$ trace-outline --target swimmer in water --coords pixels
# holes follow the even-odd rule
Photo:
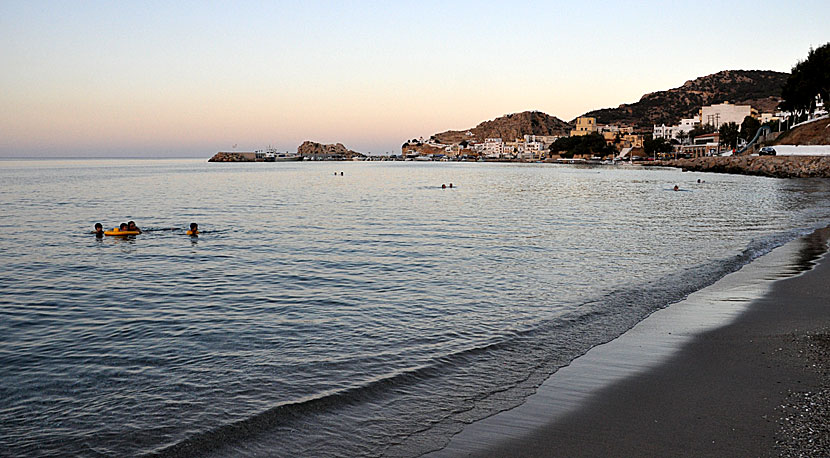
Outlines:
[[[442,184],[441,188],[444,189],[446,189],[446,185],[444,184]]]
[[[451,183],[449,183],[449,188],[453,188],[453,184]]]
[[[94,226],[95,230],[93,233],[98,237],[102,237],[104,236],[104,232],[103,227],[101,223],[96,223]]]
[[[679,186],[677,185],[675,185],[673,189],[675,191],[679,191]]]
[[[128,224],[126,223],[121,223],[119,226],[118,231],[120,232],[127,231],[128,229]]]
[[[142,231],[137,227],[135,222],[133,221],[129,221],[128,224],[128,230],[131,231],[135,231],[141,233]]]
[[[198,226],[195,222],[190,224],[190,229],[191,230],[187,231],[187,235],[196,236],[199,234]]]

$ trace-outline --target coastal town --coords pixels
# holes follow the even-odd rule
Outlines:
[[[405,160],[469,160],[530,162],[539,161],[589,162],[638,161],[675,158],[688,158],[723,155],[755,147],[754,152],[761,151],[758,146],[776,138],[785,129],[781,126],[794,115],[788,112],[760,113],[750,105],[735,105],[725,102],[701,107],[697,117],[681,119],[676,125],[654,125],[651,133],[636,132],[634,127],[609,124],[598,124],[596,118],[585,116],[577,118],[572,129],[565,135],[525,135],[516,139],[486,138],[482,141],[475,140],[473,132],[467,130],[464,135],[471,139],[444,145],[434,137],[414,139],[403,144],[401,157]],[[581,152],[567,149],[567,144],[561,139],[588,136],[600,137],[605,146]],[[817,108],[804,123],[826,118],[827,114],[823,101],[817,100]],[[723,140],[721,131],[734,130],[734,143]]]
[[[636,131],[635,127],[612,124],[598,124],[596,117],[582,116],[574,120],[571,129],[558,135],[525,134],[518,138],[508,139],[497,137],[477,138],[472,129],[464,131],[460,140],[452,142],[442,142],[436,134],[427,139],[421,138],[405,141],[401,148],[401,154],[369,155],[350,150],[341,144],[323,144],[307,141],[298,147],[297,153],[281,152],[271,148],[250,152],[218,152],[210,162],[262,162],[347,160],[458,161],[600,163],[635,162],[725,156],[740,153],[763,155],[770,149],[762,146],[770,144],[790,129],[829,118],[823,99],[817,98],[814,111],[798,124],[792,124],[793,113],[781,111],[761,113],[750,105],[725,102],[701,107],[696,117],[684,118],[674,125],[654,125],[651,132]],[[506,119],[521,115],[544,117],[549,116],[539,112],[528,112],[499,118]]]

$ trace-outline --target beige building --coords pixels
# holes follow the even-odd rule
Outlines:
[[[576,121],[576,128],[570,131],[570,136],[582,136],[597,132],[597,128],[596,119],[592,117],[579,117]]]
[[[745,117],[750,116],[757,117],[757,112],[749,105],[733,105],[727,102],[720,104],[712,105],[701,108],[700,117],[700,126],[711,125],[718,129],[723,125],[732,122],[736,123],[739,127],[743,122]]]

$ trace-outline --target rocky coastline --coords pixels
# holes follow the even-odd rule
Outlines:
[[[209,162],[251,162],[255,161],[255,153],[248,153],[226,152],[218,152],[207,161]]]
[[[271,162],[289,160],[351,160],[367,157],[363,154],[346,148],[342,143],[330,144],[325,144],[309,141],[305,141],[298,148],[295,156],[289,153],[277,155],[277,151],[270,149],[266,151],[250,152],[218,152],[207,161],[209,162]]]
[[[743,156],[719,157],[715,156],[661,161],[656,161],[650,164],[657,166],[677,167],[687,171],[740,174],[782,178],[830,178],[830,157],[788,156],[784,157],[772,156]]]

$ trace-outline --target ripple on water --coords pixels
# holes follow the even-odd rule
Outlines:
[[[599,169],[491,164],[336,164],[347,173],[333,181],[330,164],[209,164],[193,161],[48,161],[0,165],[2,207],[0,256],[0,415],[5,420],[0,455],[131,455],[161,451],[186,453],[303,456],[414,455],[437,446],[465,423],[521,402],[548,374],[578,354],[619,334],[655,309],[680,298],[814,226],[827,223],[830,186],[822,182],[707,176],[705,186],[694,183],[699,175],[669,170]],[[134,238],[95,238],[86,233],[96,221],[109,227],[131,218],[150,231]],[[196,239],[180,230],[195,220],[205,232]],[[681,196],[661,190],[680,182],[694,191]],[[130,189],[129,195],[100,198],[105,189]],[[450,193],[435,187],[443,181],[457,184]],[[77,228],[61,232],[32,231],[47,227]]]

